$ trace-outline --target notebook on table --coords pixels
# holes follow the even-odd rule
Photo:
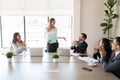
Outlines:
[[[33,57],[42,57],[43,56],[43,52],[42,48],[30,48],[30,56]]]
[[[58,48],[58,54],[61,56],[70,56],[70,49]]]

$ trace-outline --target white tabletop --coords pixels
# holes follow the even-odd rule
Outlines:
[[[13,63],[9,63],[8,64],[7,59],[3,54],[1,57],[0,55],[0,80],[117,80],[119,79],[112,74],[113,73],[104,72],[101,68],[100,64],[98,62],[96,67],[92,67],[88,66],[86,62],[82,61],[76,56],[66,57],[60,56],[60,58],[58,62],[56,63],[52,62],[52,59],[50,55],[48,55],[41,57],[30,57],[29,55],[23,56],[14,56],[12,62]],[[81,69],[84,67],[86,67],[92,69],[92,71],[88,71]]]

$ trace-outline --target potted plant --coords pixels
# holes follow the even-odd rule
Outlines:
[[[114,8],[115,4],[116,6],[117,0],[107,0],[107,2],[103,4],[105,5],[107,9],[105,11],[104,9],[105,15],[104,21],[99,25],[102,27],[103,27],[103,34],[107,34],[107,38],[111,39],[110,34],[110,30],[113,26],[113,19],[118,18],[118,14],[115,14]]]
[[[8,58],[8,62],[11,62],[12,60],[13,53],[14,52],[10,51],[6,53],[6,57]]]
[[[60,56],[56,53],[55,52],[52,56],[53,62],[57,62],[57,61],[59,57]]]

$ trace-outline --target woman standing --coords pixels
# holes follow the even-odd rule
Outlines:
[[[66,40],[65,37],[57,37],[57,28],[55,26],[55,19],[54,18],[50,18],[48,27],[46,27],[45,32],[45,37],[47,41],[47,51],[45,52],[57,52],[57,50],[58,46],[59,46],[57,38],[58,39],[62,39]]]
[[[17,32],[15,33],[14,33],[13,37],[12,44],[11,48],[14,53],[17,54],[22,53],[22,52],[27,50],[26,47],[25,41],[24,43],[21,39],[21,35]]]

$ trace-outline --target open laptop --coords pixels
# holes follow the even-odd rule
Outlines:
[[[30,48],[30,56],[33,57],[42,57],[43,55],[43,49],[41,48]]]
[[[61,56],[70,56],[70,49],[60,48],[58,48],[58,54]]]

